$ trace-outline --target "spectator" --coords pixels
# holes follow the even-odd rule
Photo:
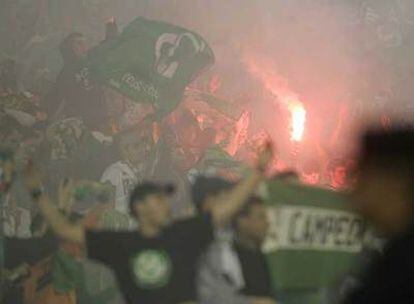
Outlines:
[[[261,251],[261,246],[264,240],[268,228],[268,224],[265,207],[260,199],[256,197],[252,197],[242,211],[236,218],[234,222],[235,236],[233,241],[229,242],[217,241],[212,245],[204,258],[200,266],[198,288],[200,298],[200,302],[205,304],[212,303],[256,304],[258,303],[267,304],[275,303],[272,294],[270,276],[264,255]]]
[[[14,155],[12,151],[6,148],[1,148],[0,152],[0,215],[2,220],[1,223],[1,236],[25,238],[30,238],[30,232],[31,216],[29,210],[19,207],[16,202],[11,192],[12,186],[15,179],[15,166]]]
[[[354,195],[354,208],[369,221],[381,234],[389,239],[383,250],[382,255],[373,261],[356,290],[352,293],[345,302],[350,304],[367,303],[411,303],[414,298],[414,291],[411,283],[414,278],[414,262],[412,258],[414,254],[413,227],[414,219],[413,198],[414,174],[414,129],[390,130],[386,133],[378,132],[370,132],[365,135],[359,163],[359,176]]]
[[[137,217],[140,224],[137,232],[100,232],[91,230],[79,225],[72,224],[62,217],[51,204],[47,196],[39,189],[41,181],[32,168],[27,171],[26,180],[27,187],[56,233],[62,238],[86,245],[89,257],[110,266],[115,272],[118,281],[128,303],[156,304],[167,303],[182,303],[194,301],[196,296],[195,291],[195,269],[196,263],[203,250],[211,241],[213,237],[213,228],[218,228],[230,222],[233,218],[243,207],[246,201],[255,189],[272,155],[270,148],[263,151],[260,157],[258,169],[253,171],[249,176],[225,195],[216,197],[206,214],[169,224],[171,208],[169,198],[172,188],[151,183],[144,183],[137,186],[131,195],[130,204],[131,213]]]
[[[60,51],[64,62],[63,68],[58,76],[55,84],[46,98],[44,106],[48,112],[51,121],[56,121],[63,118],[80,117],[88,127],[94,130],[100,130],[106,121],[107,113],[104,100],[103,93],[100,87],[96,85],[90,74],[89,70],[85,64],[85,60],[88,54],[88,49],[85,37],[79,33],[72,33],[65,38],[60,47]]]
[[[86,227],[98,229],[113,229],[117,230],[124,229],[128,229],[128,217],[114,209],[114,202],[115,192],[113,186],[90,181],[76,181],[69,194],[72,198],[71,201],[63,202],[61,208],[68,210],[73,214],[82,219],[82,222]],[[83,277],[83,281],[76,287],[78,304],[86,304],[123,303],[122,296],[117,286],[113,273],[106,267],[101,264],[94,263],[88,260],[81,260],[81,272],[79,275]],[[77,245],[72,244],[75,249]]]
[[[131,190],[137,183],[141,182],[148,176],[150,165],[150,160],[151,152],[153,152],[154,144],[152,137],[152,133],[144,126],[139,127],[141,128],[135,127],[130,129],[119,135],[119,139],[118,146],[121,159],[108,167],[104,172],[101,178],[102,183],[108,182],[114,186],[116,194],[115,199],[115,209],[125,214],[129,214],[128,205],[128,197]]]
[[[16,201],[13,196],[11,194],[7,195],[5,204],[2,208],[3,225],[4,233],[7,237],[28,238],[31,236],[30,228],[31,224],[31,214],[29,210],[25,208],[18,206]]]
[[[202,148],[203,144],[199,145],[199,140],[201,139],[202,131],[196,118],[191,111],[185,109],[178,113],[178,117],[176,117],[172,124],[168,124],[165,131],[167,142],[172,151],[173,160],[177,165],[181,171],[187,173],[198,161],[202,155],[203,151],[199,148]]]
[[[3,287],[7,287],[5,293],[2,294],[4,303],[22,304],[24,303],[43,304],[54,303],[52,302],[38,302],[38,293],[42,293],[43,289],[31,294],[31,287],[36,285],[38,278],[48,273],[48,267],[43,267],[43,261],[49,258],[57,249],[57,242],[53,235],[42,232],[40,236],[35,238],[23,239],[12,237],[5,238],[4,255],[6,275]],[[60,301],[65,297],[59,297],[60,302],[54,302],[64,304],[68,302]],[[33,230],[33,235],[37,235],[37,231]]]

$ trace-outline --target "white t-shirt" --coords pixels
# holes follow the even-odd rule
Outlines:
[[[10,208],[6,207],[3,211],[3,215],[4,219],[3,227],[5,236],[9,237],[26,238],[30,238],[31,236],[30,225],[31,227],[31,215],[29,210],[23,208],[17,207],[12,211]]]
[[[102,183],[108,182],[112,184],[116,189],[115,198],[115,209],[125,214],[129,214],[129,196],[130,192],[138,182],[141,182],[143,178],[142,174],[140,174],[136,171],[131,168],[126,162],[122,161],[118,161],[107,168],[104,172],[101,178]]]

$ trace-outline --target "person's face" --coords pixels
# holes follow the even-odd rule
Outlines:
[[[88,50],[87,43],[85,37],[81,36],[76,36],[78,37],[73,38],[72,45],[73,54],[78,58],[82,58],[86,57]]]
[[[265,206],[261,205],[253,205],[250,209],[247,215],[240,218],[238,224],[238,233],[243,235],[248,238],[260,245],[262,244],[265,238],[269,228],[269,223]]]
[[[352,207],[367,220],[381,233],[386,236],[392,235],[400,232],[405,229],[407,224],[411,221],[413,214],[411,203],[407,198],[409,186],[407,182],[388,173],[373,169],[364,169],[358,177],[355,189],[353,193]]]
[[[166,226],[170,222],[171,214],[171,202],[169,198],[163,194],[153,194],[146,197],[144,202],[136,205],[137,210],[139,219],[145,218],[145,221],[157,227],[161,228]]]
[[[335,168],[332,174],[332,178],[334,183],[335,183],[338,185],[345,185],[347,180],[347,172],[345,167],[343,166],[339,166]]]
[[[202,210],[203,212],[207,212],[211,211],[214,207],[215,205],[220,204],[224,201],[226,201],[227,198],[229,194],[229,191],[225,190],[223,190],[218,193],[209,195],[206,200],[202,203]]]

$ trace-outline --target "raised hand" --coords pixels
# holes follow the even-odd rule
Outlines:
[[[264,173],[272,162],[274,155],[274,151],[272,143],[268,140],[263,146],[258,154],[257,164],[257,168],[259,171]]]
[[[72,207],[73,187],[74,189],[73,181],[69,179],[65,179],[59,184],[58,199],[59,209],[63,210],[66,214],[70,213],[70,211]]]

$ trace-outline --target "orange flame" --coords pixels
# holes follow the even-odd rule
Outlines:
[[[302,140],[305,129],[306,119],[306,110],[303,104],[298,100],[289,100],[287,103],[287,107],[291,115],[291,140],[297,142],[301,141]]]
[[[271,92],[276,97],[275,99],[283,104],[290,114],[290,128],[291,140],[297,142],[301,141],[303,138],[306,122],[306,111],[305,107],[295,92],[290,89],[287,80],[276,74],[274,70],[271,69],[272,64],[262,58],[260,63],[256,60],[249,58],[245,58],[245,63],[251,74],[252,74],[262,82],[265,89]]]

